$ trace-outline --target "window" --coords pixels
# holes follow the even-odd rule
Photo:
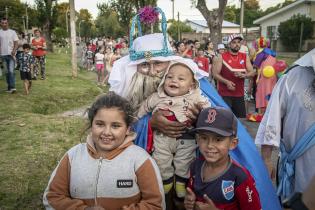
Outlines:
[[[271,40],[276,40],[278,38],[277,27],[275,26],[267,26],[267,38],[269,38]]]

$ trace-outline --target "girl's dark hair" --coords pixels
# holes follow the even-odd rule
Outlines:
[[[124,118],[127,125],[128,126],[132,123],[134,118],[133,115],[134,111],[130,103],[124,98],[111,91],[106,94],[99,97],[96,100],[92,105],[87,111],[88,113],[89,127],[93,126],[92,125],[93,120],[98,111],[103,108],[117,108],[125,114]]]
[[[208,45],[213,42],[211,41],[207,41],[205,44],[204,50],[207,51],[208,49]]]

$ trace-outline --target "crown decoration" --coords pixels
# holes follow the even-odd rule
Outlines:
[[[132,22],[129,39],[130,40],[129,51],[130,60],[134,61],[145,58],[148,62],[152,57],[162,56],[164,57],[169,56],[174,54],[173,51],[169,50],[167,44],[167,38],[166,34],[167,24],[166,18],[164,12],[158,7],[151,8],[150,5],[139,10],[139,13],[133,17]],[[132,48],[133,44],[133,35],[135,30],[135,26],[137,22],[138,30],[138,36],[142,36],[141,21],[145,24],[151,24],[155,23],[158,19],[158,14],[161,14],[162,18],[161,22],[161,26],[164,39],[163,42],[163,48],[160,50],[140,51],[136,51]]]
[[[154,8],[150,6],[146,6],[142,8],[139,11],[139,13],[140,21],[145,24],[149,25],[153,24],[158,21],[159,12],[156,11],[155,8]]]

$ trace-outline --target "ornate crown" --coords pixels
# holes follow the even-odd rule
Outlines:
[[[130,60],[134,61],[145,58],[146,60],[150,60],[153,57],[162,56],[166,57],[174,54],[173,51],[168,48],[167,43],[167,38],[166,34],[167,24],[166,18],[164,12],[158,7],[156,7],[151,10],[147,8],[140,10],[138,14],[133,17],[132,22],[130,33],[130,39],[129,52]],[[135,30],[135,26],[137,22],[138,30],[138,35],[142,37],[141,23],[140,19],[141,20],[145,19],[142,17],[146,16],[147,17],[151,15],[145,14],[143,13],[148,11],[152,12],[153,13],[161,14],[162,18],[161,23],[162,32],[164,37],[163,44],[163,48],[159,50],[141,51],[136,51],[133,47],[133,35]],[[150,17],[148,22],[152,24],[153,23],[149,21],[153,19],[155,18],[150,19]],[[155,14],[152,14],[151,17],[155,17]]]

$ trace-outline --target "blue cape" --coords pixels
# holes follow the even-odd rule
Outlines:
[[[231,157],[243,166],[248,169],[254,178],[256,183],[256,187],[259,193],[260,198],[262,207],[263,210],[282,210],[280,203],[273,186],[267,170],[263,161],[255,145],[253,140],[239,120],[238,122],[238,133],[239,143],[236,149],[230,152]],[[223,100],[214,87],[210,84],[206,78],[199,79],[201,89],[203,93],[209,100],[213,106],[219,106],[228,108],[228,107]],[[138,135],[135,143],[142,148],[146,149],[147,145],[147,137],[148,121],[151,117],[150,115],[146,115],[137,122],[134,126],[134,128]]]

